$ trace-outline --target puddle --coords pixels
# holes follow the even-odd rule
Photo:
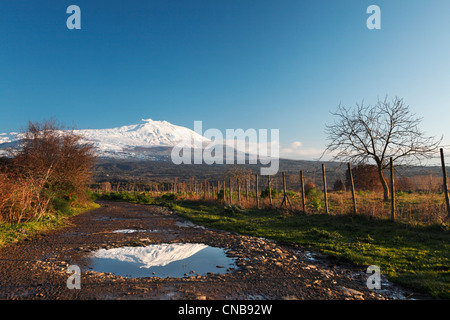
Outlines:
[[[130,233],[136,233],[141,232],[148,233],[152,233],[163,232],[160,230],[156,230],[148,229],[144,230],[128,229],[121,229],[112,231],[114,233],[125,233],[123,234]],[[168,231],[167,229],[166,231]]]
[[[305,259],[313,262],[316,261],[318,260],[314,257],[312,252],[306,251],[305,252]]]
[[[143,247],[127,247],[108,249],[101,249],[90,254],[90,269],[99,272],[106,272],[125,277],[139,278],[140,277],[183,277],[195,275],[206,275],[210,273],[222,274],[226,273],[229,268],[235,268],[234,259],[227,257],[224,249],[212,247],[199,243],[176,243],[172,244],[151,245]]]
[[[136,217],[137,218],[127,217],[118,217],[102,216],[98,216],[94,218],[94,220],[99,221],[123,221],[138,220],[142,220],[142,218]]]
[[[180,227],[185,228],[192,228],[205,229],[205,227],[197,225],[189,221],[176,221],[174,224]]]
[[[167,233],[172,233],[175,231],[172,229],[163,229],[165,230],[159,229],[120,229],[111,231],[113,233],[129,234],[136,233],[162,233],[169,234]]]
[[[117,230],[111,231],[114,233],[135,233],[140,231],[133,229],[119,229],[121,230]]]

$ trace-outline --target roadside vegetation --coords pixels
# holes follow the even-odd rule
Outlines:
[[[97,206],[92,201],[87,187],[92,175],[92,169],[95,159],[92,145],[82,141],[82,137],[52,121],[46,121],[42,123],[30,122],[19,145],[9,150],[10,157],[3,158],[0,167],[0,246],[29,237],[37,233],[63,225],[67,217]]]
[[[352,215],[348,213],[323,214],[317,211],[306,214],[299,211],[281,210],[274,207],[265,206],[259,209],[232,204],[225,205],[217,200],[208,200],[171,193],[156,195],[140,192],[96,192],[95,198],[165,206],[172,209],[179,215],[199,225],[243,234],[272,239],[303,248],[319,251],[332,257],[366,268],[370,265],[378,265],[382,273],[387,275],[390,280],[412,290],[440,298],[450,299],[450,232],[446,223],[437,223],[426,225],[419,223],[412,224],[400,221],[393,222],[386,218],[365,214]],[[405,196],[406,203],[412,200]],[[370,195],[366,201],[371,202]],[[337,192],[334,197],[340,197]],[[365,197],[362,192],[359,197]]]

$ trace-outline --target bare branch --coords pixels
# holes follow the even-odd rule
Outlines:
[[[442,137],[438,139],[426,136],[424,132],[419,129],[419,125],[422,119],[415,116],[401,98],[396,97],[389,101],[387,95],[383,100],[379,100],[374,106],[358,104],[352,109],[339,105],[336,111],[331,114],[335,117],[334,124],[325,126],[329,142],[324,153],[334,153],[333,159],[358,164],[374,161],[379,168],[380,179],[384,180],[382,170],[388,166],[388,161],[391,157],[399,164],[421,163],[422,160],[436,157],[438,149],[442,141]]]

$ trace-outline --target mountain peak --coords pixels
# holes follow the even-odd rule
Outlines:
[[[156,121],[149,118],[147,119],[142,119],[140,123],[132,125],[128,125],[116,128],[80,130],[78,132],[83,135],[85,140],[93,142],[99,151],[100,155],[111,157],[118,157],[140,154],[142,150],[154,147],[173,147],[181,143],[185,143],[190,147],[195,147],[197,144],[207,140],[201,135],[188,128],[175,125],[166,121]]]
[[[175,126],[167,121],[161,120],[154,120],[150,118],[146,118],[148,119],[141,119],[140,125],[146,126],[147,125],[166,125]]]

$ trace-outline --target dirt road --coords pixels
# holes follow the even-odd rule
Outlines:
[[[182,219],[165,208],[124,203],[101,201],[102,207],[71,218],[70,226],[41,235],[32,240],[20,242],[0,249],[0,299],[80,299],[84,300],[135,299],[235,299],[243,300],[258,299],[386,299],[409,297],[411,293],[383,281],[381,290],[374,291],[367,289],[365,269],[339,265],[328,259],[294,247],[278,244],[272,241],[201,228],[183,223]],[[180,243],[200,243],[228,250],[228,255],[236,258],[237,269],[225,274],[194,275],[181,278],[126,278],[115,275],[90,270],[87,257],[90,252],[102,248],[106,249],[125,246],[144,246],[149,244]],[[66,282],[70,275],[67,271],[68,265],[79,265],[82,271],[80,289],[69,289]],[[113,231],[122,229],[133,229],[142,231],[131,233],[117,233]]]

